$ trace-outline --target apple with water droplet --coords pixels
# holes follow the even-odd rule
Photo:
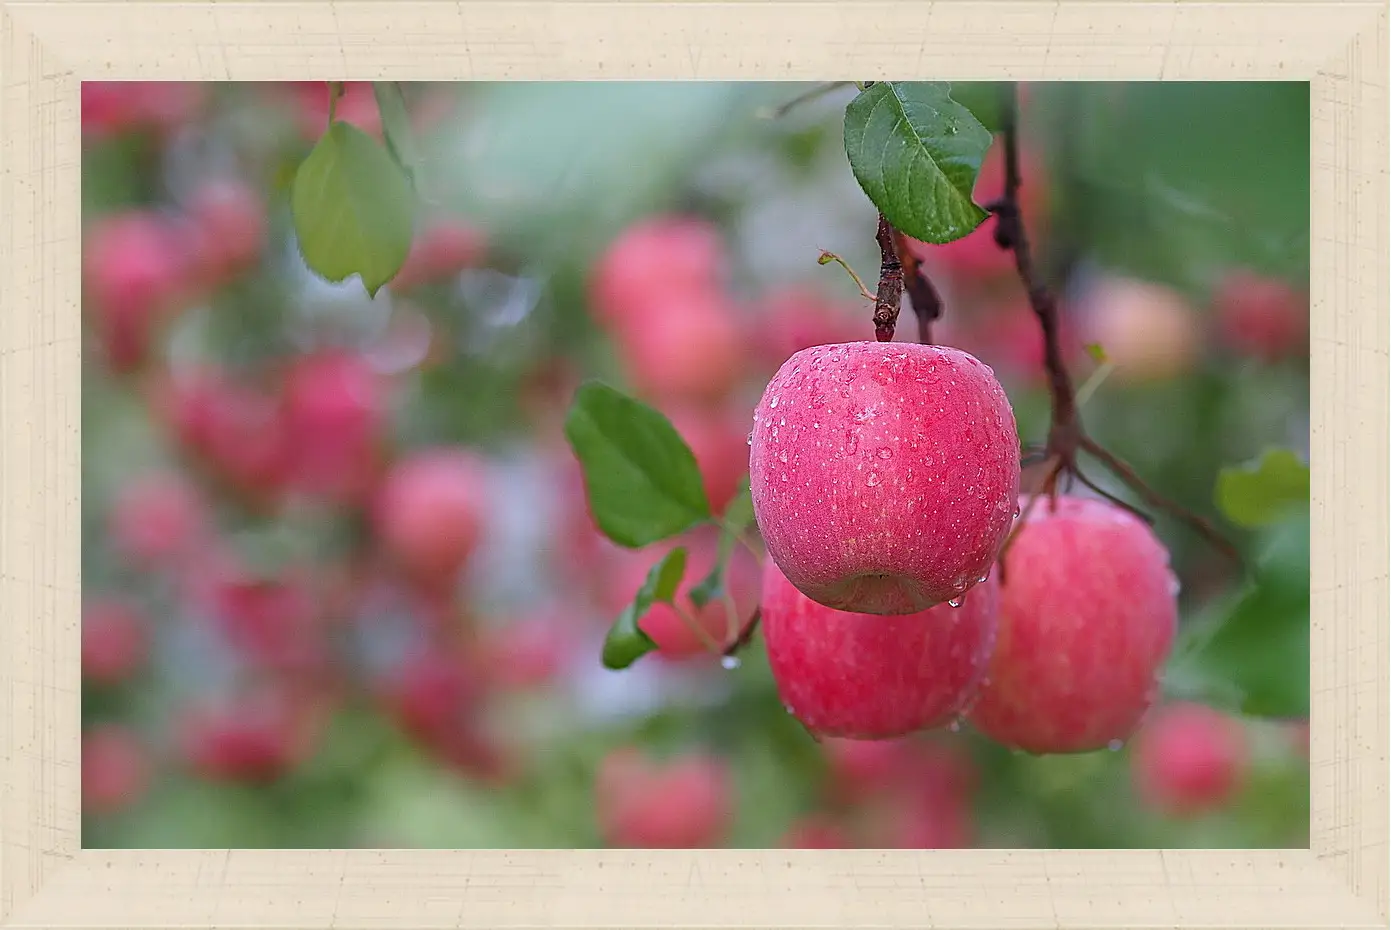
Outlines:
[[[948,724],[966,709],[988,666],[996,634],[997,585],[992,577],[972,590],[956,608],[945,603],[917,614],[886,616],[840,611],[816,603],[795,589],[771,560],[765,563],[761,616],[766,650],[779,695],[786,708],[814,734],[878,741]]]
[[[913,614],[961,596],[986,576],[1013,522],[1020,479],[1019,442],[1013,409],[991,369],[964,351],[929,345],[858,342],[814,347],[792,355],[771,380],[757,408],[750,443],[750,481],[756,521],[771,556],[791,584],[814,601],[831,608],[870,614]]]
[[[1031,506],[1023,499],[1023,523],[1003,558],[998,639],[986,681],[969,719],[986,736],[1005,745],[1034,753],[1085,752],[1120,745],[1136,728],[1156,694],[1158,674],[1171,649],[1177,622],[1177,580],[1170,569],[1168,552],[1143,521],[1115,504],[1095,499],[1060,496],[1054,501],[1042,496]]]

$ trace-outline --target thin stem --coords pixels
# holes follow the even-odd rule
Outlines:
[[[761,111],[760,115],[769,119],[778,119],[784,117],[793,110],[802,105],[813,101],[838,89],[849,86],[854,82],[848,81],[835,81],[833,82],[823,82],[773,109]]]
[[[864,299],[871,301],[875,300],[875,295],[869,291],[862,279],[842,257],[835,253],[826,250],[822,250],[817,263],[823,265],[833,262],[838,263],[849,275],[855,283]]]
[[[339,99],[343,96],[345,89],[344,82],[338,81],[327,81],[329,92],[328,123],[330,129],[334,123],[336,116],[336,110]]]
[[[1107,379],[1113,372],[1115,368],[1114,363],[1106,362],[1100,366],[1076,392],[1076,404],[1079,409],[1084,406],[1095,392]]]
[[[688,629],[699,639],[706,650],[714,654],[720,654],[722,650],[720,645],[710,634],[691,614],[678,604],[672,603],[671,605]]]
[[[756,609],[750,618],[747,624],[741,631],[736,639],[723,650],[723,656],[731,656],[735,655],[750,643],[760,624],[761,618],[761,610]]]

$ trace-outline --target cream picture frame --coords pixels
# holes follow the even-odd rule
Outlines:
[[[853,0],[492,2],[14,2],[0,2],[0,741],[0,927],[1030,927],[1386,927],[1388,922],[1388,277],[1388,20],[1386,4],[1370,2],[857,2]],[[914,76],[953,79],[1299,80],[1312,82],[1312,576],[1311,849],[1267,851],[106,851],[81,848],[79,795],[80,463],[80,81],[92,79],[228,80],[313,79],[868,79]]]

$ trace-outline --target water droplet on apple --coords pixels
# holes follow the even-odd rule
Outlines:
[[[779,400],[776,396],[770,401],[770,408],[774,409],[778,406]]]
[[[1107,749],[1112,752],[1117,752],[1121,750],[1124,744],[1122,740],[1118,739],[1113,739],[1107,743]]]
[[[977,584],[982,584],[986,583],[989,577],[987,572],[987,574],[983,575],[977,579]]]
[[[956,733],[960,732],[962,724],[960,718],[954,720],[950,723],[948,728],[951,732]]]
[[[819,429],[820,427],[820,423],[815,421],[812,423],[814,429]]]
[[[784,451],[779,454],[779,461],[782,463],[787,463],[788,459],[787,453]]]
[[[892,458],[893,452],[889,447],[885,446],[879,448],[876,453],[879,458],[885,460]]]
[[[746,438],[746,444],[750,446],[752,445],[753,434],[751,431]]]
[[[947,602],[950,607],[955,608],[960,608],[964,603],[965,598],[964,595],[959,595],[954,597]]]
[[[847,438],[846,451],[847,455],[855,455],[858,448],[858,438],[852,433],[847,432]]]
[[[877,472],[871,472],[867,478],[866,482],[867,486],[872,487],[879,486],[881,479]]]
[[[1182,589],[1182,585],[1178,577],[1174,573],[1170,572],[1169,577],[1169,594],[1173,597],[1178,597]]]
[[[740,659],[736,656],[730,655],[722,656],[720,664],[725,670],[735,670],[739,668],[741,664]]]

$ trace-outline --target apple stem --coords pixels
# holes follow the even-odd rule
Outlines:
[[[876,237],[881,253],[881,268],[873,318],[876,340],[880,342],[892,342],[901,308],[901,303],[904,286],[903,268],[895,246],[893,229],[881,212],[878,217]]]
[[[988,207],[996,217],[995,242],[1013,254],[1015,266],[1044,337],[1044,363],[1052,406],[1051,424],[1044,448],[1051,464],[1041,491],[1055,498],[1059,478],[1078,481],[1114,503],[1152,523],[1152,518],[1099,488],[1082,474],[1077,463],[1079,452],[1085,450],[1152,507],[1166,511],[1182,521],[1240,567],[1244,564],[1237,550],[1206,519],[1155,492],[1130,466],[1085,434],[1078,411],[1078,397],[1064,359],[1057,303],[1037,272],[1022,216],[1019,193],[1022,182],[1019,161],[1017,90],[1014,82],[1003,84],[1000,119],[1005,159],[1005,190],[1003,196]],[[1021,519],[1000,550],[1001,559],[1022,526]]]

